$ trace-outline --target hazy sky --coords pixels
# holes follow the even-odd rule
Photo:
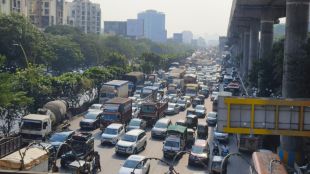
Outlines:
[[[169,37],[175,32],[180,32],[184,30],[191,30],[195,35],[206,36],[206,34],[211,35],[226,35],[232,0],[90,0],[94,2],[100,3],[102,11],[102,16],[104,21],[115,20],[125,20],[129,18],[136,18],[138,13],[145,10],[149,9],[153,9],[162,12],[166,13],[166,27]]]

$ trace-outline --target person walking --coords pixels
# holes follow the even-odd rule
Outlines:
[[[100,158],[100,156],[98,152],[96,150],[94,153],[95,162],[95,166],[96,170],[100,169],[98,170],[101,171]]]

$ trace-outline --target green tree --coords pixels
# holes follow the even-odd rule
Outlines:
[[[21,45],[24,49],[30,63],[45,64],[49,62],[53,59],[53,53],[47,43],[43,33],[34,26],[24,17],[16,14],[10,15],[0,15],[0,54],[7,56],[6,63],[7,66],[11,66],[26,67],[25,57],[20,46]]]
[[[114,66],[121,67],[121,68],[127,66],[128,64],[128,60],[125,56],[115,52],[112,52],[108,54],[107,57],[106,64],[110,66]]]

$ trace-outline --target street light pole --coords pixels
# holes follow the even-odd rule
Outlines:
[[[21,49],[23,53],[26,63],[27,67],[29,67],[29,63],[28,58],[24,49],[22,45],[21,44],[21,43],[17,44],[12,44],[15,46],[19,46]]]

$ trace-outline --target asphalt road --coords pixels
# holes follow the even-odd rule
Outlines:
[[[95,138],[95,150],[99,152],[101,159],[101,165],[103,170],[99,173],[106,174],[116,174],[128,156],[122,156],[116,155],[114,150],[114,146],[102,146],[100,143],[100,139],[101,131],[98,129],[91,132]],[[148,129],[147,134],[148,140],[147,144],[147,148],[138,154],[150,157],[156,157],[170,162],[163,158],[163,154],[162,150],[163,142],[162,140],[156,140],[151,138],[151,133]],[[177,163],[175,168],[178,173],[184,174],[188,174],[209,173],[210,169],[197,167],[192,167],[187,165],[188,157],[186,153]],[[238,158],[232,158],[228,164],[228,174],[244,174],[248,173],[248,165],[244,162]],[[151,164],[150,174],[156,173],[157,174],[162,174],[168,171],[169,167],[159,161],[153,160]],[[82,117],[77,117],[76,119],[72,120],[71,124],[70,129],[74,130],[79,131],[79,123]],[[229,146],[231,152],[237,152],[236,141],[235,136],[230,136],[230,142]],[[166,116],[172,119],[173,123],[180,119],[185,119],[186,110],[185,111],[173,116]],[[207,98],[205,104],[208,112],[212,111],[212,102]],[[212,145],[213,137],[213,128],[209,128],[209,133],[208,140]],[[205,119],[202,120],[205,121]]]

